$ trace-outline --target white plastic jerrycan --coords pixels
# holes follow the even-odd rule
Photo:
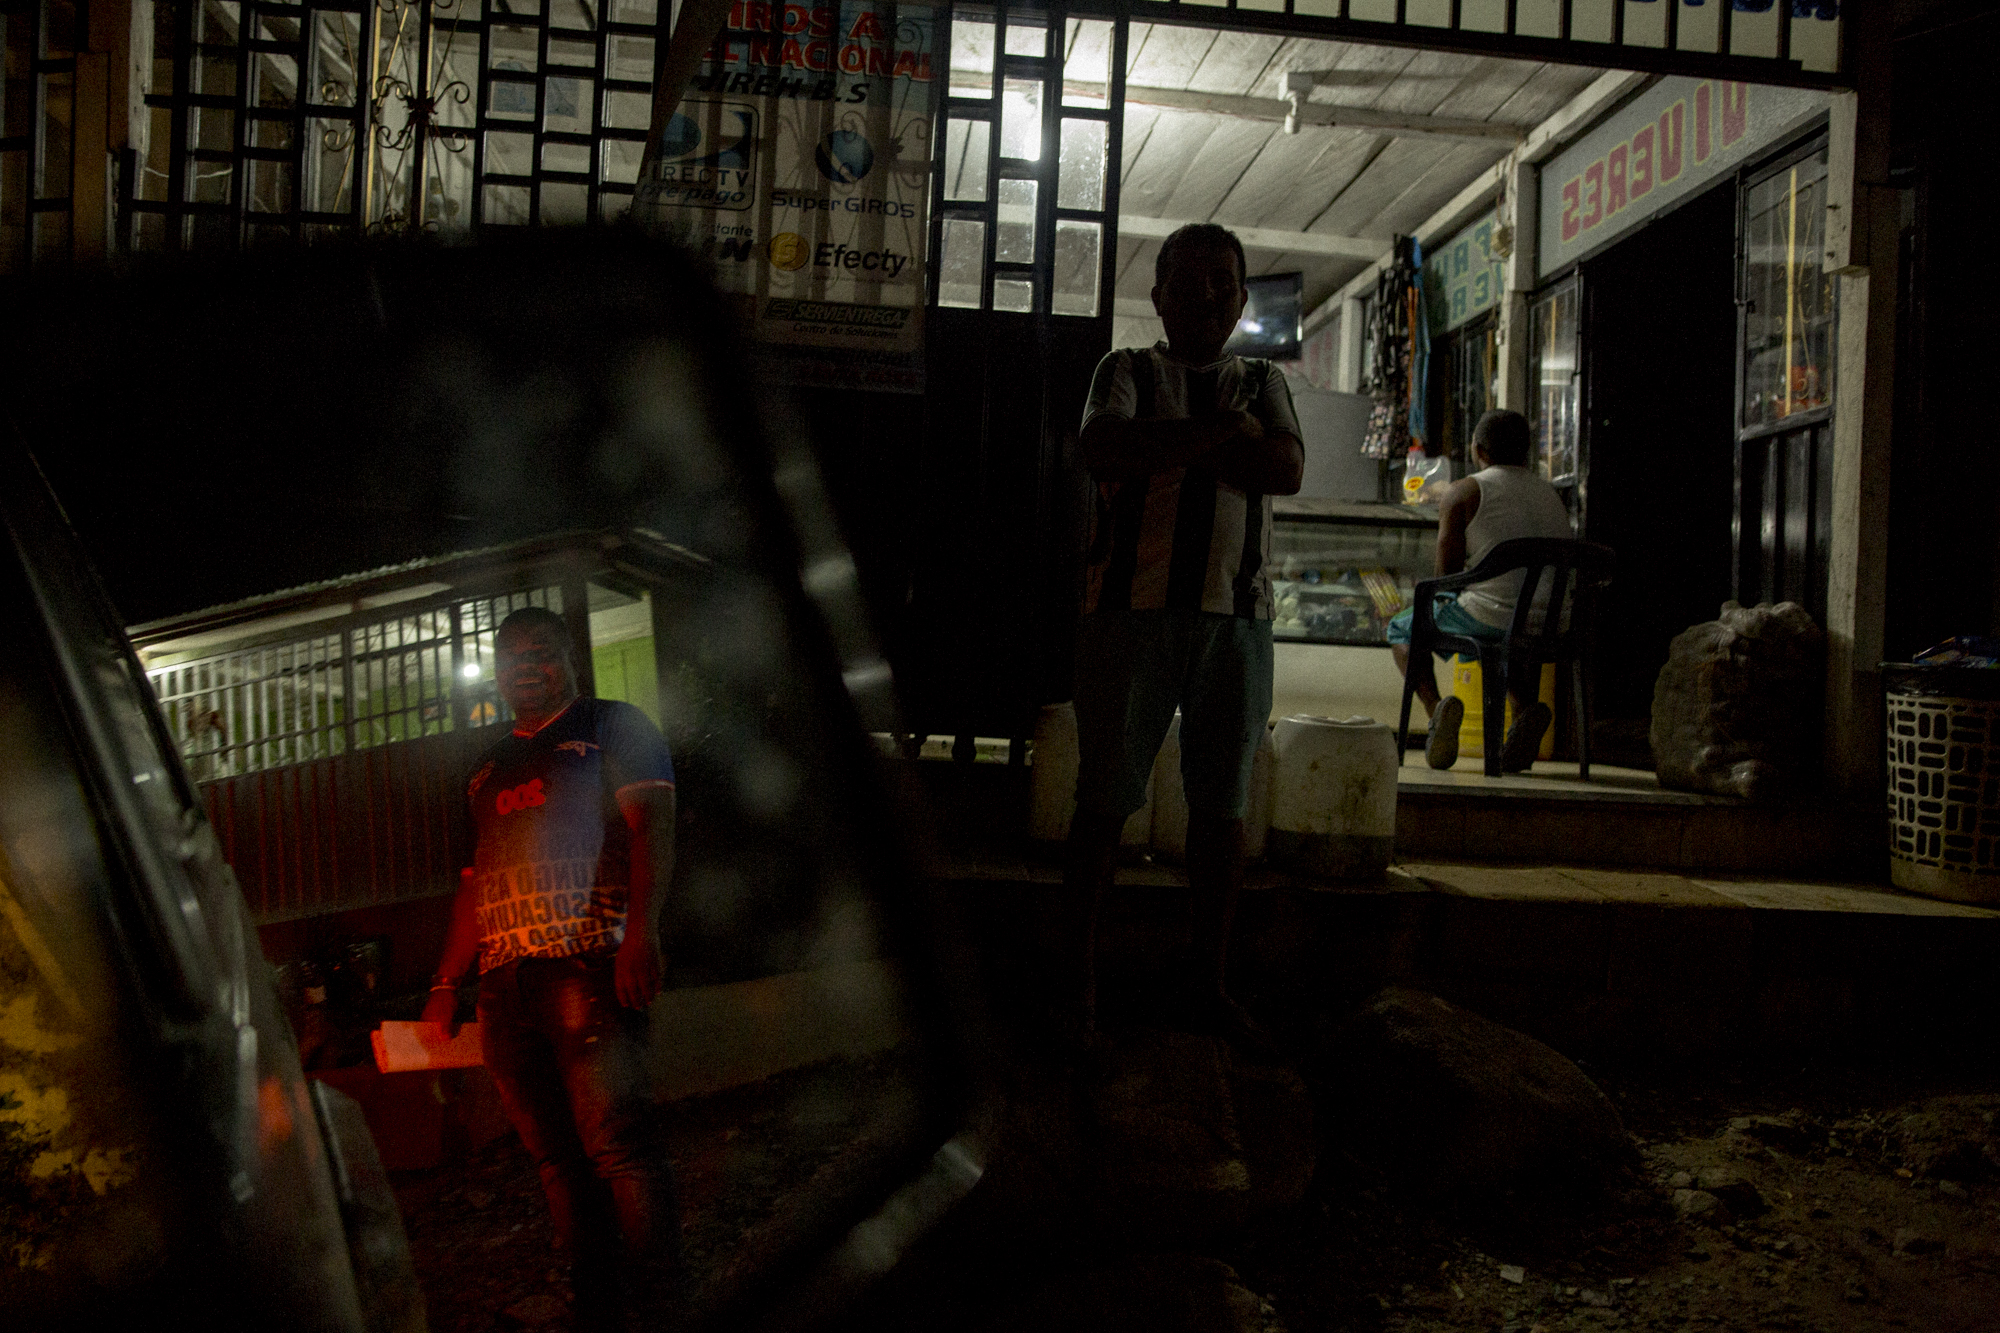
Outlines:
[[[1334,719],[1295,714],[1279,721],[1273,738],[1276,764],[1267,852],[1272,863],[1297,874],[1336,879],[1374,878],[1386,873],[1394,846],[1397,770],[1394,729],[1367,718]]]

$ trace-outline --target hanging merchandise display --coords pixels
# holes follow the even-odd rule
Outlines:
[[[1414,237],[1397,237],[1393,263],[1379,276],[1367,332],[1372,367],[1367,389],[1374,403],[1361,451],[1365,457],[1392,459],[1415,445],[1421,448],[1426,435],[1425,407],[1429,353],[1428,321],[1421,285],[1422,249]]]

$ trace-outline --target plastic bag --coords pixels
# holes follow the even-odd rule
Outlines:
[[[1403,484],[1403,503],[1408,504],[1437,504],[1450,481],[1448,459],[1442,456],[1432,458],[1427,456],[1420,446],[1413,446],[1408,453]]]

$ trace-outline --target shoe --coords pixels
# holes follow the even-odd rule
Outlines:
[[[1548,706],[1538,701],[1519,717],[1508,733],[1502,748],[1501,763],[1502,771],[1508,773],[1529,771],[1533,765],[1544,735],[1552,721],[1552,713]]]
[[[1446,770],[1452,768],[1458,758],[1459,738],[1464,712],[1463,702],[1455,696],[1443,700],[1431,718],[1425,752],[1428,765],[1435,770]]]

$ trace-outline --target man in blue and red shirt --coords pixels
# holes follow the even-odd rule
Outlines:
[[[452,1023],[458,982],[478,959],[482,1051],[511,1119],[539,1169],[560,1243],[570,1255],[578,1327],[616,1326],[627,1280],[641,1308],[655,1307],[679,1286],[679,1219],[667,1157],[654,1129],[646,1055],[646,1009],[661,988],[660,910],[674,858],[675,796],[671,758],[658,728],[630,704],[578,696],[567,627],[555,613],[530,606],[508,616],[496,633],[497,683],[516,725],[481,758],[466,791],[477,836],[474,864],[465,870],[425,1019]]]

